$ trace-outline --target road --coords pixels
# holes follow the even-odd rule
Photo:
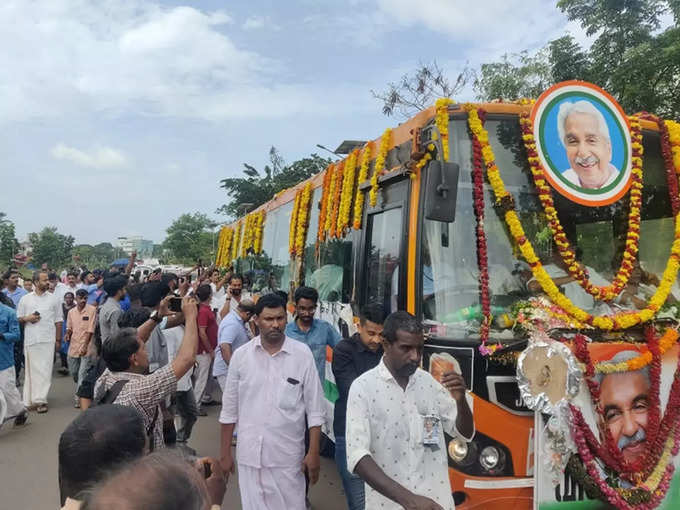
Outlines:
[[[79,411],[73,407],[72,397],[73,385],[70,377],[55,375],[49,397],[50,411],[42,415],[31,413],[28,425],[21,429],[13,429],[11,421],[0,428],[0,495],[2,508],[59,509],[57,448],[60,434]],[[322,458],[320,481],[310,491],[309,497],[315,510],[342,510],[346,509],[341,483],[334,462],[330,459]],[[206,407],[208,417],[200,417],[193,431],[189,444],[201,456],[217,456],[219,451],[219,425],[217,421],[219,406]],[[222,509],[241,510],[237,477],[231,477]]]

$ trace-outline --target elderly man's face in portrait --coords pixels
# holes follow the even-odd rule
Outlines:
[[[566,119],[564,125],[565,130],[564,141],[567,157],[571,167],[579,177],[582,187],[595,189],[603,186],[610,174],[610,163],[612,155],[611,143],[605,135],[601,133],[595,116],[587,113],[573,112]]]
[[[646,451],[646,432],[649,402],[648,397],[650,386],[649,381],[645,373],[640,371],[611,374],[604,377],[601,384],[600,402],[604,421],[601,426],[606,428],[621,451],[625,460],[629,462],[634,461]]]

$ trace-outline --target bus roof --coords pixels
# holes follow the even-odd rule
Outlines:
[[[392,142],[390,149],[401,145],[411,139],[416,129],[424,127],[435,115],[435,106],[430,107],[421,111],[407,121],[392,129]],[[271,199],[248,213],[264,210],[266,212],[273,210],[293,200],[299,188],[311,182],[312,190],[322,186],[325,170],[279,193]],[[498,102],[490,102],[488,103],[473,103],[476,107],[484,110],[488,113],[497,114],[518,115],[524,112],[530,112],[533,104],[525,104]],[[654,122],[647,120],[641,120],[641,127],[645,130],[658,131],[658,127]],[[463,103],[453,103],[449,108],[449,114],[463,113]],[[380,137],[368,142],[375,148],[379,146]],[[239,218],[228,225],[232,226],[236,224],[243,218]],[[338,162],[346,161],[348,156]],[[376,150],[372,154],[375,156]]]

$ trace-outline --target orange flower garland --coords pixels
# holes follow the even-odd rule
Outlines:
[[[358,187],[368,178],[368,170],[370,165],[371,151],[371,144],[369,141],[366,145],[362,153],[360,167],[357,182],[357,191],[354,204],[353,227],[356,231],[361,228],[363,213],[363,209],[365,197],[365,193],[360,191]]]
[[[554,205],[552,190],[547,182],[544,169],[538,156],[533,130],[533,124],[528,113],[521,113],[520,123],[531,172],[554,240],[571,276],[591,295],[596,299],[609,301],[617,297],[625,287],[637,256],[640,230],[640,213],[642,202],[642,152],[643,154],[641,127],[638,118],[630,117],[632,144],[632,178],[628,225],[625,247],[620,267],[611,285],[602,287],[592,284],[584,268],[577,262],[575,254],[561,224]]]
[[[295,255],[299,257],[303,256],[304,252],[307,230],[308,230],[309,222],[311,199],[311,182],[309,182],[301,189],[297,217],[297,224],[295,234]]]
[[[232,228],[225,226],[220,231],[218,239],[218,251],[215,260],[215,265],[218,267],[226,267],[230,261],[231,248],[231,244],[234,232]]]
[[[468,123],[473,136],[478,138],[482,147],[482,153],[487,170],[487,178],[492,186],[497,204],[505,210],[504,217],[511,234],[525,259],[531,268],[532,273],[552,302],[556,304],[577,320],[604,330],[625,329],[652,319],[668,297],[672,285],[675,281],[680,267],[680,214],[675,219],[675,232],[670,255],[659,286],[645,308],[637,312],[624,312],[609,316],[593,316],[584,310],[574,305],[558,288],[543,267],[524,231],[515,209],[512,196],[506,189],[496,164],[492,148],[489,144],[488,132],[484,129],[476,108],[471,104],[464,107],[468,113]]]
[[[333,176],[334,165],[332,164],[325,170],[322,188],[322,195],[320,201],[320,208],[317,238],[317,246],[320,243],[325,241],[326,235],[326,228],[325,230],[326,219],[328,212],[330,186],[330,182]]]
[[[344,167],[344,161],[337,165],[334,177],[335,184],[333,188],[332,202],[332,206],[330,218],[330,223],[329,236],[333,238],[339,238],[339,233],[337,227],[337,221],[339,213],[341,192],[342,194]]]
[[[298,190],[295,197],[293,208],[291,215],[290,225],[289,230],[289,254],[294,257],[295,254],[295,245],[298,213],[299,208],[301,199],[301,190]]]
[[[375,165],[373,173],[371,177],[371,187],[369,193],[369,202],[371,207],[375,207],[377,200],[377,195],[379,184],[379,177],[384,173],[387,155],[391,144],[392,136],[392,128],[387,128],[381,137],[381,141],[379,151],[375,161]]]
[[[337,184],[337,173],[339,169],[339,164],[335,164],[328,168],[330,175],[329,179],[328,196],[326,202],[326,212],[324,226],[324,239],[328,236],[330,236],[333,214],[332,215],[333,205],[333,201]]]
[[[645,367],[651,363],[653,359],[652,351],[648,350],[638,356],[629,360],[617,363],[605,362],[601,362],[594,365],[594,369],[596,373],[600,373],[609,374],[619,372],[635,371]],[[659,340],[659,354],[662,355],[676,345],[679,335],[677,329],[669,328]]]
[[[341,192],[336,232],[338,237],[344,237],[346,231],[349,227],[351,208],[352,210],[352,200],[356,185],[356,165],[359,154],[358,149],[354,149],[349,155],[345,162],[343,177],[342,192]]]

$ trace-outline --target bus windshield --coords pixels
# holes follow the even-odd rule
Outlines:
[[[425,219],[423,225],[423,244],[421,248],[423,317],[428,324],[444,328],[446,336],[457,338],[476,337],[481,316],[473,198],[471,146],[466,119],[455,119],[450,124],[450,160],[460,165],[455,222],[445,223]],[[593,314],[606,314],[643,307],[658,285],[670,252],[674,227],[658,133],[644,131],[644,182],[639,254],[640,266],[634,271],[629,284],[619,298],[609,303],[595,300],[574,281],[559,287],[574,304]],[[501,175],[507,188],[514,196],[516,208],[528,237],[549,274],[555,278],[565,275],[560,255],[556,249],[532,180],[523,145],[517,116],[488,116],[485,124]],[[628,226],[628,194],[614,204],[604,207],[586,207],[567,200],[555,192],[554,199],[560,220],[579,260],[585,265],[594,285],[609,285],[618,269]],[[517,310],[517,305],[542,295],[531,285],[532,272],[516,248],[502,217],[493,206],[493,191],[485,181],[484,190],[485,209],[484,226],[488,249],[489,284],[493,317],[492,336],[513,337],[509,322],[498,318]],[[668,301],[680,298],[677,282]]]

